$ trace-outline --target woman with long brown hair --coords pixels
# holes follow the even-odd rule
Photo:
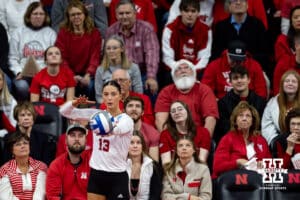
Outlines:
[[[172,103],[170,107],[170,111],[169,116],[164,125],[168,128],[161,132],[160,143],[160,155],[163,165],[170,162],[172,158],[175,154],[174,153],[176,146],[176,141],[180,138],[188,136],[192,138],[196,146],[197,154],[201,162],[206,163],[210,148],[211,140],[208,130],[205,128],[200,126],[196,126],[192,118],[192,115],[188,107],[184,102],[177,100]]]
[[[63,59],[65,63],[69,66],[75,75],[74,77],[77,82],[77,86],[75,90],[76,95],[83,94],[87,95],[91,99],[95,99],[94,90],[94,78],[97,66],[98,66],[100,61],[101,43],[101,35],[99,31],[94,26],[94,24],[88,13],[87,9],[83,3],[77,0],[71,1],[66,9],[65,18],[64,22],[63,22],[57,37],[57,40],[55,44],[61,50]]]

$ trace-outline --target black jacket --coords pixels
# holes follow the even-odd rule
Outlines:
[[[217,23],[215,29],[213,37],[212,55],[212,59],[219,57],[224,50],[228,48],[229,42],[235,40],[241,40],[246,44],[246,48],[248,52],[250,52],[253,57],[262,65],[263,69],[265,69],[266,61],[268,59],[267,48],[268,43],[267,42],[266,34],[266,30],[262,22],[258,19],[252,16],[247,15],[246,19],[238,32],[231,23],[231,16]]]
[[[241,101],[240,97],[231,90],[222,98],[218,101],[219,117],[214,134],[214,139],[217,144],[223,135],[224,136],[229,130],[230,128],[230,117],[233,110],[237,104]],[[258,112],[260,116],[261,119],[266,103],[266,102],[263,98],[259,96],[254,92],[250,90],[249,93],[248,97],[246,99],[247,102],[254,107],[255,107]]]

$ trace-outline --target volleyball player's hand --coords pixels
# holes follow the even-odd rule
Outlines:
[[[74,97],[76,98],[72,101],[72,105],[75,107],[76,107],[81,104],[94,104],[97,102],[88,100],[88,97],[84,96],[86,95],[81,95],[78,97]]]

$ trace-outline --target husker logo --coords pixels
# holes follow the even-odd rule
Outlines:
[[[277,159],[263,159],[262,162],[263,165],[263,169],[259,169],[259,171],[263,176],[263,183],[283,183],[283,177],[282,175],[283,173],[288,174],[287,169],[283,169],[282,167],[283,163],[283,159],[275,158]]]

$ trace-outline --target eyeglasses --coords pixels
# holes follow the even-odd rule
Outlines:
[[[300,123],[298,122],[299,123],[293,122],[291,122],[290,125],[290,127],[297,127],[295,126],[300,127]]]
[[[29,145],[29,141],[21,141],[17,142],[13,145],[18,147],[24,145]]]
[[[172,108],[170,111],[171,114],[175,114],[176,112],[180,112],[184,110],[184,107],[183,106],[179,106],[175,108]]]
[[[123,83],[127,81],[129,79],[125,78],[120,78],[116,79],[112,79],[115,81],[119,83]]]
[[[80,12],[76,12],[78,13],[69,13],[70,18],[71,17],[80,16],[84,13]]]
[[[33,16],[44,16],[46,14],[43,12],[34,12],[30,14]]]

